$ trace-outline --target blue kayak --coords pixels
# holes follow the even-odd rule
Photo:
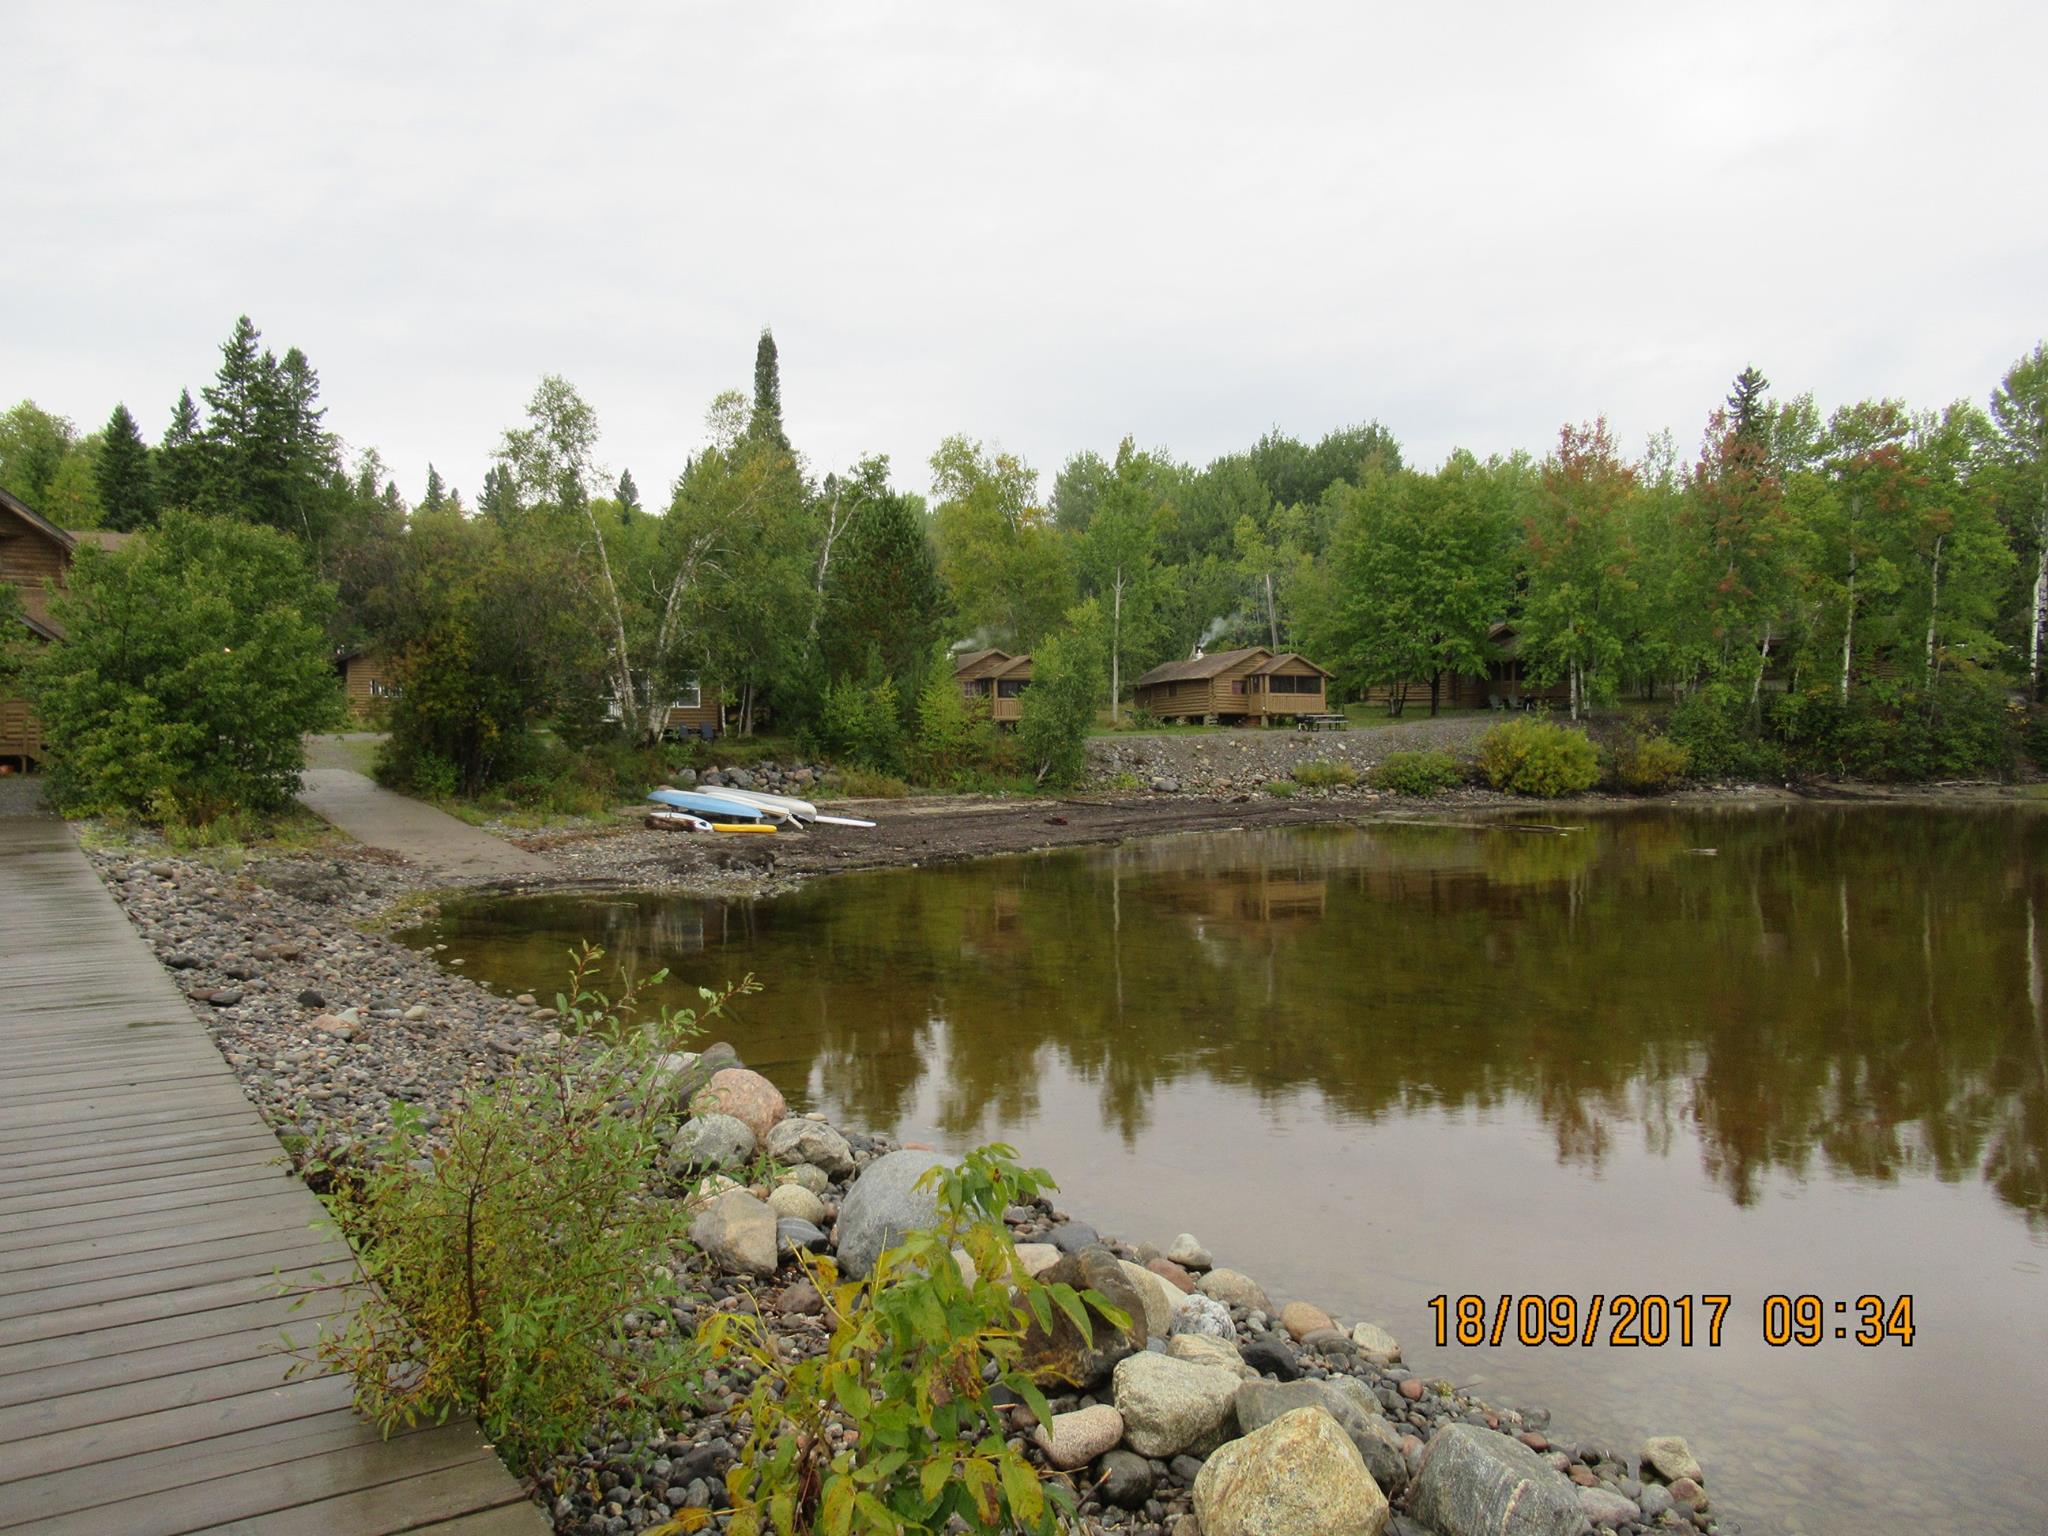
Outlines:
[[[782,818],[770,814],[759,807],[720,798],[714,794],[661,788],[648,794],[649,800],[698,815],[714,822],[769,823]]]

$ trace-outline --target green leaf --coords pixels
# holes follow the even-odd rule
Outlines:
[[[1092,1326],[1087,1311],[1080,1298],[1070,1285],[1059,1283],[1050,1288],[1050,1294],[1053,1301],[1074,1324],[1084,1341],[1092,1342]]]
[[[857,1492],[853,1479],[844,1475],[836,1474],[826,1480],[822,1503],[822,1528],[826,1536],[846,1536],[851,1529]]]
[[[1002,1481],[1012,1515],[1024,1523],[1034,1523],[1041,1517],[1044,1507],[1044,1492],[1034,1469],[1015,1453],[1005,1453],[1001,1465]]]
[[[927,1504],[936,1501],[940,1492],[953,1475],[953,1458],[948,1455],[931,1458],[921,1469],[919,1481],[920,1490]]]

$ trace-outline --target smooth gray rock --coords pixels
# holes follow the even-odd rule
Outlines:
[[[1241,1429],[1248,1434],[1302,1407],[1322,1407],[1353,1442],[1377,1485],[1390,1499],[1398,1497],[1410,1478],[1399,1435],[1390,1427],[1370,1391],[1351,1378],[1274,1383],[1259,1379],[1242,1382],[1233,1401]]]
[[[1062,1257],[1034,1277],[1045,1286],[1065,1284],[1078,1293],[1094,1290],[1129,1318],[1129,1327],[1118,1330],[1090,1307],[1088,1333],[1085,1337],[1063,1310],[1053,1309],[1051,1330],[1041,1329],[1034,1318],[1022,1338],[1021,1366],[1042,1381],[1055,1380],[1080,1389],[1101,1383],[1120,1360],[1146,1347],[1144,1305],[1112,1251],[1098,1245]]]
[[[1505,1435],[1470,1424],[1452,1424],[1438,1431],[1429,1442],[1410,1503],[1410,1514],[1448,1536],[1580,1536],[1589,1529],[1573,1484],[1542,1461],[1532,1449]]]
[[[720,1195],[695,1217],[690,1230],[690,1240],[723,1269],[765,1277],[774,1273],[777,1265],[777,1222],[771,1208],[744,1190],[734,1189]]]
[[[1116,1405],[1124,1418],[1126,1444],[1143,1456],[1165,1459],[1188,1451],[1203,1455],[1230,1438],[1234,1427],[1234,1394],[1241,1383],[1235,1374],[1219,1367],[1192,1364],[1147,1351],[1125,1358],[1115,1367],[1113,1388]]]
[[[1032,1439],[1054,1468],[1071,1470],[1082,1466],[1115,1447],[1122,1438],[1124,1427],[1121,1415],[1115,1408],[1105,1404],[1098,1404],[1070,1412],[1053,1415],[1050,1425],[1040,1425],[1032,1430]]]
[[[1642,1517],[1639,1506],[1623,1495],[1607,1488],[1591,1487],[1578,1487],[1577,1495],[1583,1514],[1594,1527],[1609,1529],[1636,1522]]]
[[[933,1226],[937,1219],[936,1195],[913,1187],[933,1167],[950,1166],[949,1160],[934,1152],[900,1150],[874,1160],[854,1182],[841,1207],[836,1229],[837,1253],[841,1270],[851,1278],[865,1278],[883,1251],[901,1241],[910,1232]]]
[[[1064,1254],[1073,1254],[1100,1244],[1100,1237],[1096,1229],[1084,1222],[1067,1221],[1052,1229],[1045,1240]]]
[[[1647,1439],[1641,1449],[1641,1460],[1668,1484],[1687,1477],[1697,1482],[1704,1482],[1704,1472],[1683,1436],[1661,1436]]]
[[[670,1146],[669,1155],[671,1167],[722,1170],[743,1166],[754,1157],[756,1146],[755,1137],[745,1124],[736,1118],[725,1114],[707,1114],[691,1119],[681,1127]]]
[[[1205,1271],[1213,1267],[1213,1260],[1209,1252],[1193,1234],[1184,1232],[1177,1236],[1165,1256],[1173,1262],[1190,1271]]]
[[[769,1157],[786,1164],[805,1164],[819,1168],[832,1177],[845,1177],[855,1170],[855,1160],[848,1141],[830,1125],[800,1117],[790,1117],[778,1122],[768,1133],[764,1146]]]
[[[1143,1457],[1129,1451],[1111,1450],[1102,1455],[1094,1468],[1097,1490],[1106,1503],[1127,1510],[1141,1509],[1154,1492],[1156,1480],[1151,1464]]]
[[[1201,1294],[1229,1306],[1241,1306],[1247,1309],[1270,1313],[1273,1309],[1270,1300],[1258,1283],[1240,1272],[1226,1268],[1216,1268],[1201,1276],[1197,1283]]]
[[[793,1254],[799,1251],[823,1251],[829,1243],[826,1234],[810,1221],[795,1217],[782,1217],[777,1219],[775,1228],[778,1254]]]

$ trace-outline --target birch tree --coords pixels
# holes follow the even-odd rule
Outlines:
[[[2030,696],[2037,701],[2044,697],[2043,649],[2048,640],[2048,343],[2014,363],[1991,398],[1990,415],[1995,431],[1993,447],[2008,473],[2020,554],[2031,568],[2024,647]]]

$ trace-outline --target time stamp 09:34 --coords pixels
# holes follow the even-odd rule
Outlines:
[[[1639,1347],[1722,1345],[1732,1309],[1732,1297],[1724,1294],[1664,1295],[1595,1294],[1583,1301],[1570,1295],[1438,1295],[1430,1298],[1437,1346],[1525,1345]],[[1772,1294],[1764,1299],[1761,1315],[1763,1341],[1771,1347],[1812,1347],[1833,1340],[1869,1347],[1913,1345],[1913,1295],[1886,1297],[1870,1294],[1837,1301],[1815,1295]]]

